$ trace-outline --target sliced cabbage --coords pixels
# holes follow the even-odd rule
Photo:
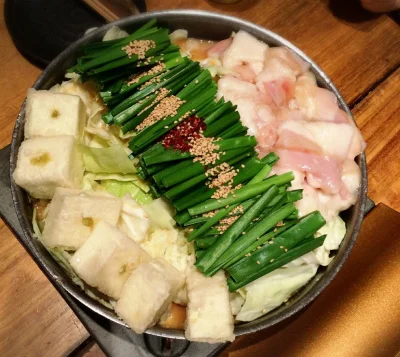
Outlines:
[[[309,264],[300,266],[282,267],[256,280],[240,289],[240,293],[246,296],[245,302],[236,318],[238,321],[251,321],[278,307],[290,297],[295,292],[304,285],[316,274],[318,267],[316,264]]]
[[[118,228],[136,242],[139,243],[145,240],[150,227],[150,220],[143,208],[129,195],[125,195],[122,199],[123,203],[120,218],[117,227]]]
[[[106,125],[102,119],[100,112],[88,120],[87,125],[85,129],[84,142],[85,145],[92,147],[104,148],[116,145],[124,146],[123,147],[127,155],[130,155],[132,152],[128,147],[127,143],[129,139],[133,137],[137,133],[133,132],[129,132],[124,135],[119,127]]]
[[[181,272],[185,274],[190,271],[195,261],[195,257],[192,243],[187,242],[182,232],[175,229],[168,230],[164,229],[156,229],[151,233],[146,241],[141,244],[142,248],[146,250],[148,254],[155,258],[163,258]]]
[[[147,240],[141,243],[141,247],[151,256],[154,258],[163,258],[186,276],[194,269],[195,257],[193,246],[193,244],[186,241],[183,232],[179,232],[175,229],[169,230],[161,229],[157,229],[152,233],[150,234]],[[173,302],[186,306],[187,304],[187,296],[186,283],[174,298]]]
[[[127,182],[120,181],[114,180],[102,180],[101,185],[106,191],[118,197],[122,197],[128,194],[136,200],[140,204],[144,205],[152,201],[151,195],[144,192],[137,186],[135,181]]]
[[[146,182],[142,180],[135,174],[104,174],[86,173],[83,178],[83,189],[87,190],[102,191],[100,190],[106,191],[117,197],[122,197],[128,194],[142,205],[150,203],[152,200],[152,196],[148,193],[150,189]]]
[[[236,316],[240,311],[245,301],[245,300],[238,292],[234,292],[229,294],[230,298],[230,302],[232,313],[232,315]]]
[[[328,222],[318,231],[317,235],[322,235],[326,234],[327,236],[322,246],[314,250],[315,256],[318,261],[320,265],[326,266],[332,261],[333,257],[330,257],[330,251],[338,249],[346,233],[346,226],[344,222],[339,215],[334,218]]]
[[[162,229],[173,229],[175,225],[175,220],[173,219],[174,213],[172,206],[167,203],[163,198],[158,198],[143,207],[155,227]]]
[[[120,128],[118,135],[119,138],[123,140],[131,139],[132,138],[137,135],[137,132],[133,131],[127,132],[128,133],[123,133],[121,129]]]
[[[97,148],[83,145],[81,146],[83,157],[83,159],[86,171],[97,173],[113,173],[124,174],[135,173],[136,169],[132,161],[127,156],[123,146],[119,145],[116,145],[105,148]]]
[[[85,174],[83,179],[84,183],[88,185],[87,189],[90,189],[93,181],[114,180],[124,182],[132,182],[146,193],[149,192],[150,189],[147,183],[140,178],[135,174],[105,174],[101,173],[97,174],[89,172]]]
[[[93,136],[88,143],[88,146],[93,147],[103,147],[101,148],[107,147],[114,146],[118,145],[123,146],[123,141],[114,135],[108,128],[104,127],[91,125],[85,128],[85,132],[90,134]],[[129,150],[128,155],[132,152],[128,149]],[[93,117],[97,119],[97,116]]]

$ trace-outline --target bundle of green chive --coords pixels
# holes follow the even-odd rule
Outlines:
[[[236,107],[222,98],[216,102],[217,87],[208,70],[202,69],[198,63],[180,55],[179,48],[170,42],[168,29],[156,27],[156,20],[151,20],[126,38],[87,45],[83,48],[83,54],[69,71],[78,73],[84,81],[90,79],[101,85],[100,95],[110,111],[102,116],[106,123],[120,126],[123,133],[132,131],[136,133],[128,145],[134,154],[139,156],[138,174],[151,181],[151,189],[155,196],[162,196],[168,199],[177,211],[175,218],[178,225],[191,228],[188,240],[194,241],[197,256],[196,267],[206,275],[211,276],[223,268],[229,273],[228,284],[230,291],[234,291],[268,273],[315,249],[323,244],[325,236],[315,238],[315,234],[326,222],[317,210],[299,220],[294,202],[302,198],[302,190],[287,191],[294,177],[291,172],[280,175],[267,176],[279,158],[273,153],[259,159],[255,150],[256,138],[247,134],[247,128],[242,125]],[[207,168],[194,159],[188,150],[184,152],[170,148],[165,148],[159,139],[184,120],[189,113],[205,120],[204,136],[214,138],[221,158]],[[209,178],[207,170],[226,162],[238,172],[233,181],[233,186],[244,185],[224,198],[216,199],[212,197],[217,190],[206,185]],[[168,90],[168,96],[173,95],[184,101],[174,116],[167,116],[139,131],[135,130],[152,112],[160,101],[160,89]],[[129,56],[123,49],[130,41],[153,40],[155,45],[147,51],[143,60],[136,55]],[[235,221],[224,231],[221,219],[235,217]],[[158,71],[151,70],[161,63]],[[136,76],[137,81],[131,81],[132,76]]]

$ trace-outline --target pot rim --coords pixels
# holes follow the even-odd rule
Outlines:
[[[33,88],[41,89],[49,79],[50,74],[59,66],[71,57],[83,44],[99,38],[112,26],[124,27],[144,22],[154,18],[161,20],[168,20],[168,18],[181,17],[188,21],[200,19],[233,24],[238,28],[243,28],[257,37],[262,36],[269,39],[282,46],[288,47],[309,64],[312,71],[318,77],[320,84],[332,91],[336,95],[340,107],[354,120],[350,110],[340,93],[331,80],[316,63],[290,42],[273,32],[248,21],[233,16],[198,10],[184,9],[150,12],[132,16],[104,25],[84,36],[72,44],[56,57],[42,73],[34,83]],[[351,230],[347,231],[346,236],[338,250],[336,256],[323,273],[318,274],[306,285],[300,289],[300,296],[290,303],[294,298],[289,299],[288,306],[284,304],[267,314],[253,321],[235,326],[235,336],[252,333],[272,326],[288,318],[301,310],[313,301],[332,280],[340,270],[354,245],[362,223],[366,203],[367,183],[367,172],[365,155],[363,152],[356,160],[361,169],[362,179],[357,202],[351,209],[350,218]],[[16,186],[12,178],[19,147],[22,141],[23,124],[25,111],[25,101],[17,118],[12,138],[10,160],[11,189],[13,201],[17,216],[22,228],[25,239],[22,243],[45,274],[53,284],[63,288],[76,299],[98,314],[116,323],[128,326],[117,317],[114,311],[107,308],[85,294],[82,289],[73,283],[61,269],[55,261],[49,262],[50,256],[32,235],[31,221],[25,212],[23,199],[24,193],[20,187]],[[152,327],[145,332],[157,336],[180,339],[184,339],[184,334],[182,330],[175,330],[158,327]]]

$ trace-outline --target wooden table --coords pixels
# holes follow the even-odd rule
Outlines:
[[[329,0],[268,0],[245,0],[233,5],[219,5],[200,0],[147,0],[148,10],[175,8],[196,8],[238,16],[273,30],[295,44],[318,63],[333,80],[349,104],[368,144],[366,152],[369,172],[369,196],[377,203],[382,203],[400,212],[400,166],[399,162],[400,136],[400,27],[389,15],[372,15],[350,5],[351,1]],[[2,243],[0,253],[0,356],[26,356],[51,357],[67,355],[87,339],[89,334],[4,224],[0,221],[0,238]],[[0,148],[9,144],[15,119],[28,88],[41,71],[24,59],[13,45],[7,32],[1,10],[0,21],[0,98],[1,103],[0,122]],[[89,354],[101,356],[101,352],[94,346]]]

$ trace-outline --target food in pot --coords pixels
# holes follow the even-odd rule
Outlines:
[[[351,120],[338,106],[335,94],[319,87],[307,63],[285,47],[270,47],[243,30],[222,41],[216,42],[189,38],[185,29],[170,33],[152,20],[131,34],[109,32],[103,42],[85,45],[76,63],[66,74],[68,80],[46,91],[29,91],[25,131],[26,139],[21,146],[13,178],[32,198],[34,208],[33,227],[38,238],[77,284],[88,294],[115,311],[135,332],[141,333],[156,324],[174,329],[184,326],[188,340],[214,343],[234,340],[234,323],[254,320],[281,305],[316,274],[319,265],[327,265],[331,260],[330,251],[338,248],[347,229],[339,214],[356,202],[360,183],[360,170],[353,159],[365,148],[360,133]]]

